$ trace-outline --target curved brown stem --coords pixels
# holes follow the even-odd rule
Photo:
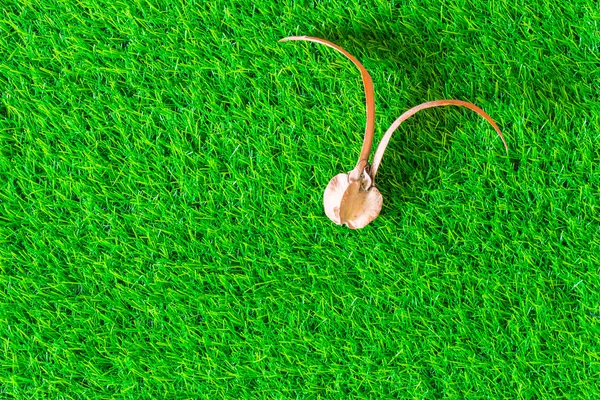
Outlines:
[[[375,184],[374,179],[386,148],[393,133],[400,125],[403,122],[421,110],[441,106],[453,105],[466,107],[474,111],[488,121],[494,128],[501,139],[508,155],[508,146],[499,128],[492,118],[479,107],[471,103],[459,100],[437,100],[420,104],[410,109],[404,113],[397,119],[392,124],[388,129],[381,140],[375,153],[371,169],[371,176],[373,179],[373,185]]]
[[[357,163],[351,174],[352,180],[358,180],[368,161],[372,147],[374,131],[375,109],[374,90],[372,78],[368,72],[359,61],[344,49],[326,40],[314,37],[304,36],[291,36],[279,40],[279,42],[292,41],[309,41],[319,43],[325,45],[334,49],[345,55],[351,61],[357,66],[360,71],[365,91],[366,103],[366,128],[361,152]]]

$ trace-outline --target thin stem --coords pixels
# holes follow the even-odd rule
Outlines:
[[[374,186],[374,179],[386,148],[393,133],[403,122],[421,110],[441,106],[453,105],[466,107],[474,111],[488,121],[494,128],[501,139],[508,155],[508,147],[506,141],[499,128],[492,118],[479,107],[471,103],[459,100],[437,100],[420,104],[410,109],[404,113],[397,119],[396,119],[388,129],[381,140],[375,153],[371,169],[371,174]]]
[[[374,90],[372,78],[368,72],[359,61],[344,49],[326,40],[318,38],[306,36],[292,36],[279,40],[279,42],[292,41],[309,41],[319,43],[325,45],[334,49],[345,55],[351,61],[357,66],[360,71],[365,91],[366,105],[366,128],[362,147],[360,155],[356,165],[351,174],[354,180],[358,180],[368,161],[372,147],[374,131],[375,109]]]

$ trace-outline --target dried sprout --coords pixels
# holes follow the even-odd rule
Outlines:
[[[360,71],[365,91],[366,105],[366,128],[361,151],[355,168],[346,174],[342,173],[335,176],[331,179],[324,192],[324,209],[327,216],[335,223],[339,225],[346,225],[352,229],[362,228],[374,220],[380,213],[383,200],[382,195],[376,187],[374,179],[386,148],[393,133],[402,123],[420,110],[434,107],[452,105],[465,107],[474,111],[483,117],[493,126],[503,143],[508,154],[508,146],[500,130],[491,117],[480,108],[469,102],[458,100],[439,100],[423,103],[412,108],[401,115],[387,130],[377,148],[371,166],[368,162],[373,142],[375,110],[374,91],[372,79],[369,73],[357,59],[340,47],[326,40],[318,38],[305,36],[290,36],[279,41],[309,41],[319,43],[335,49],[343,54],[355,64]]]

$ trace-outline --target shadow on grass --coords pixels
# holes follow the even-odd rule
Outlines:
[[[387,148],[377,179],[377,186],[392,208],[397,208],[393,203],[416,200],[421,197],[426,188],[437,184],[441,178],[440,172],[441,164],[446,158],[444,153],[450,150],[454,137],[453,133],[460,129],[460,123],[448,117],[456,112],[447,110],[459,107],[441,107],[420,112],[403,123],[394,134]],[[440,79],[440,64],[444,63],[444,54],[454,49],[439,46],[439,37],[428,35],[415,36],[361,25],[359,31],[333,27],[328,27],[305,34],[327,39],[339,45],[355,56],[369,69],[368,64],[379,63],[384,70],[398,71],[415,74],[419,83],[397,95],[404,97],[407,107],[402,112],[422,102],[432,100],[429,84]],[[398,98],[386,99],[378,98],[378,85],[375,81],[376,105],[376,127],[373,154],[383,133],[398,116],[397,106],[390,106]],[[510,158],[514,172],[518,170],[519,160]],[[455,98],[470,101],[468,93],[459,94]],[[435,99],[447,98],[440,93]],[[440,48],[437,52],[431,51],[432,48]],[[422,32],[427,32],[427,27],[423,26]],[[490,129],[491,134],[496,134]]]
[[[383,29],[361,26],[359,35],[354,31],[336,27],[326,27],[314,32],[308,32],[307,35],[324,38],[339,45],[359,59],[369,71],[369,64],[384,64],[382,68],[392,71],[415,71],[418,67],[424,71],[435,71],[435,65],[441,60],[436,55],[428,57],[423,49],[425,37],[409,37],[399,32],[392,33]],[[417,176],[432,178],[431,174],[439,169],[437,163],[438,157],[436,153],[446,146],[439,144],[447,139],[442,131],[432,130],[426,138],[408,134],[413,119],[423,119],[423,115],[416,115],[402,125],[394,135],[387,148],[382,167],[377,177],[378,188],[383,188],[383,192],[401,192],[400,196],[405,199],[415,196],[413,179]],[[383,133],[391,122],[400,115],[397,111],[390,110],[390,105],[395,99],[383,99],[377,95],[382,92],[375,81],[376,105],[376,124],[373,154]],[[423,102],[427,95],[427,84],[414,89],[412,98],[407,98],[406,102],[410,107]],[[426,119],[432,123],[431,111],[427,111]],[[410,149],[411,157],[406,157],[406,149]],[[391,182],[393,189],[389,187]]]

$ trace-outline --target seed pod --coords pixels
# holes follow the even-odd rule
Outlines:
[[[343,54],[355,64],[360,71],[365,91],[366,105],[366,128],[361,151],[358,161],[354,169],[346,174],[342,173],[335,176],[331,179],[324,192],[324,209],[327,216],[335,223],[339,225],[346,225],[352,229],[359,229],[367,225],[377,217],[381,210],[383,199],[381,194],[374,184],[374,179],[391,136],[401,123],[422,109],[451,105],[467,107],[485,118],[494,128],[501,139],[508,155],[508,146],[500,130],[491,117],[480,108],[471,103],[459,100],[439,100],[423,103],[410,109],[401,115],[387,130],[378,146],[373,158],[372,168],[368,162],[373,141],[375,108],[373,80],[368,72],[357,59],[340,47],[324,39],[306,36],[292,36],[280,40],[280,42],[286,41],[301,40],[319,43],[335,49]]]

